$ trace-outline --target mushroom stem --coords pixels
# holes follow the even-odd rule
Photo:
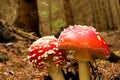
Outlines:
[[[55,64],[51,63],[49,68],[48,71],[50,74],[52,78],[52,80],[64,80],[64,77],[62,73],[61,68],[56,66]]]
[[[79,61],[78,63],[79,73],[80,80],[90,80],[90,74],[89,69],[88,62]]]
[[[48,61],[50,62],[47,62],[51,65],[48,67],[48,71],[50,75],[52,78],[52,80],[64,80],[64,75],[63,77],[62,71],[60,66],[56,66],[56,65],[53,61],[51,56],[49,56],[47,60]]]
[[[90,80],[90,69],[89,71],[90,68],[88,64],[88,61],[92,61],[93,60],[89,52],[90,51],[82,50],[76,50],[74,56],[78,61],[79,75],[80,80]]]

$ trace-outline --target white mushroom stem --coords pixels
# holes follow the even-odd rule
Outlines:
[[[64,77],[62,73],[61,68],[54,65],[51,65],[49,70],[48,70],[52,78],[52,80],[64,80]]]
[[[89,69],[88,62],[79,61],[78,65],[79,69],[79,74],[80,80],[90,80],[90,73]]]
[[[60,66],[56,66],[52,60],[50,59],[48,59],[50,65],[48,69],[48,71],[52,78],[52,80],[64,80],[64,75],[63,77],[62,71]]]
[[[80,80],[90,80],[90,68],[88,62],[88,61],[92,60],[91,55],[85,50],[79,50],[75,51],[74,57],[75,55],[75,57],[78,61],[79,75]]]

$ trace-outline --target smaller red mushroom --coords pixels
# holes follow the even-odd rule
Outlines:
[[[79,25],[74,25],[76,26],[71,26],[66,29],[64,29],[64,32],[63,30],[59,37],[59,48],[62,49],[74,50],[75,51],[74,56],[78,61],[79,65],[79,72],[80,80],[90,80],[90,78],[88,64],[89,61],[93,61],[93,56],[98,57],[104,58],[108,58],[110,55],[110,53],[107,42],[102,38],[98,32],[96,32],[96,30],[92,27],[85,26]]]
[[[60,50],[58,47],[58,39],[57,39],[53,36],[46,36],[44,37],[43,37],[39,39],[32,44],[29,49],[30,52],[28,58],[35,68],[36,67],[42,69],[42,68],[46,69],[47,68],[49,72],[53,79],[54,80],[64,80],[64,78],[61,71],[61,68],[57,66],[59,66],[62,65],[65,61],[66,57],[65,50]]]

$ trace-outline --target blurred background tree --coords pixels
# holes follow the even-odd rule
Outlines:
[[[33,32],[38,36],[43,35],[41,36],[56,34],[61,32],[63,28],[68,27],[68,25],[72,25],[76,24],[92,26],[96,28],[97,28],[98,31],[108,31],[120,29],[119,27],[120,25],[120,0],[0,0],[1,1],[0,6],[0,19],[2,19],[6,21],[9,25],[14,25],[15,27],[23,29],[25,31],[29,32]]]
[[[66,22],[64,12],[63,4],[61,0],[37,0],[38,8],[38,12],[39,18],[41,22],[39,25],[40,25],[39,28],[42,35],[54,34],[59,31],[60,28],[65,26],[66,24]]]

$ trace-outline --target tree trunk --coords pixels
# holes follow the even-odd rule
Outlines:
[[[12,25],[15,21],[17,17],[18,4],[18,0],[0,0],[0,19],[2,19],[7,22],[8,25]]]
[[[70,0],[63,0],[64,7],[66,19],[67,24],[66,27],[68,27],[70,25],[74,25],[74,19],[72,11],[71,6]]]
[[[119,10],[118,9],[120,8],[118,8],[120,5],[118,4],[117,3],[118,0],[112,0],[114,1],[106,0],[99,0],[101,1],[97,0],[91,0],[92,7],[93,9],[94,25],[100,30],[110,30],[117,29],[120,24],[119,14]]]
[[[120,24],[120,0],[71,0],[72,9],[73,13],[74,19],[75,24],[89,25],[94,27],[97,28],[98,31],[113,30],[117,30],[119,28]]]
[[[48,7],[49,4],[47,0],[37,0],[37,5],[39,18],[40,22],[39,23],[39,27],[41,34],[41,35],[46,36],[47,35],[51,35],[52,34],[51,31],[51,26],[50,28],[51,24],[49,21],[50,21],[49,18],[49,5]]]
[[[18,16],[15,22],[15,26],[20,27],[18,28],[22,28],[26,31],[29,31],[34,32],[37,36],[41,37],[39,29],[39,21],[37,9],[37,4],[36,0],[19,0],[18,15]]]
[[[71,2],[71,6],[73,14],[74,20],[74,24],[76,24],[79,25],[77,24],[82,25],[93,25],[93,22],[92,17],[93,19],[92,11],[91,7],[90,0],[70,0]]]
[[[61,27],[64,27],[66,25],[64,12],[63,5],[62,1],[60,0],[37,0],[37,4],[39,17],[40,21],[39,23],[40,25],[39,24],[41,34],[44,36],[49,35],[53,35],[57,33]]]

